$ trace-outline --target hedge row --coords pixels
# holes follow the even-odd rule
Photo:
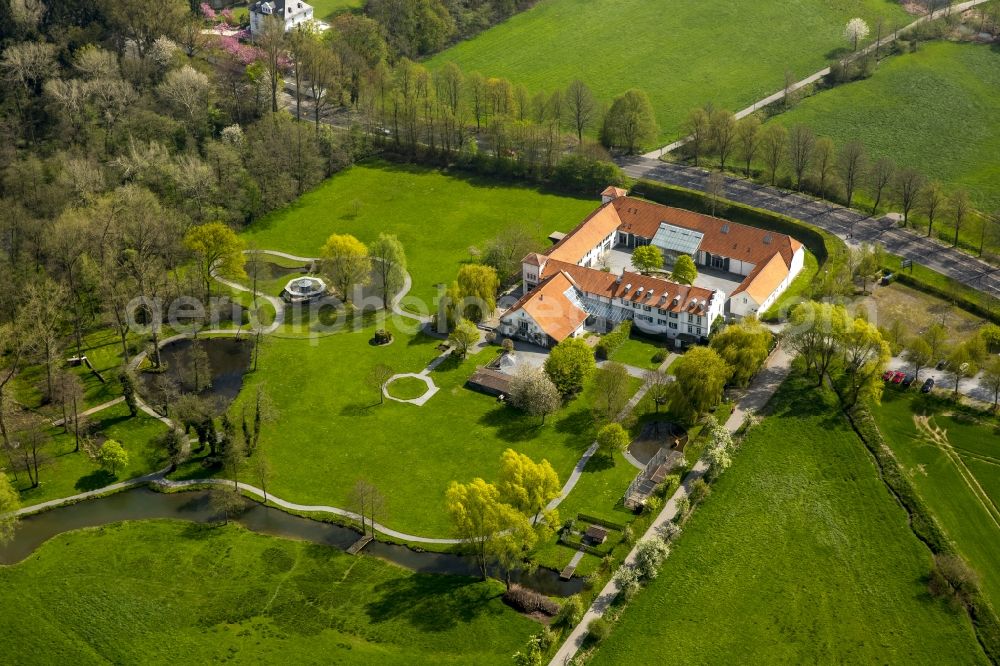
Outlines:
[[[632,326],[632,320],[625,320],[618,325],[614,330],[602,336],[595,348],[595,353],[599,359],[607,359],[629,338]]]
[[[577,520],[580,521],[598,525],[617,531],[623,531],[626,527],[623,525],[582,513],[577,513]]]
[[[936,554],[956,555],[952,545],[912,485],[903,473],[895,456],[885,442],[870,411],[863,407],[858,407],[846,414],[855,430],[877,461],[884,481],[909,514],[912,531]],[[1000,621],[977,587],[970,596],[968,610],[982,648],[993,663],[1000,663]]]
[[[808,250],[816,257],[820,265],[825,264],[828,259],[844,251],[846,246],[836,236],[790,217],[732,201],[726,201],[725,218],[731,221],[788,235],[803,243]],[[632,194],[663,204],[709,214],[710,208],[707,195],[702,192],[683,187],[644,180],[638,180],[632,188]]]
[[[957,290],[948,289],[923,279],[918,275],[885,267],[884,271],[893,271],[893,279],[903,284],[953,303],[958,307],[984,319],[1000,324],[1000,310],[993,310],[982,303],[957,292]]]

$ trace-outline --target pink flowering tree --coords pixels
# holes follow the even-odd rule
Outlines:
[[[200,3],[200,10],[205,19],[211,20],[215,20],[217,16],[216,11],[206,2]]]

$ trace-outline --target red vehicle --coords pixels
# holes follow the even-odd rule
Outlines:
[[[901,384],[906,377],[906,373],[901,371],[895,371],[891,380],[893,384]]]
[[[888,370],[883,373],[882,378],[885,381],[891,381],[894,375],[894,371]]]

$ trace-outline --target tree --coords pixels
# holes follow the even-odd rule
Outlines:
[[[479,331],[475,324],[465,319],[460,319],[456,324],[448,337],[448,341],[461,358],[465,358],[470,347],[474,346],[479,340]]]
[[[561,407],[562,400],[558,390],[546,374],[539,368],[525,365],[520,367],[511,382],[510,387],[510,401],[513,406],[532,416],[540,416],[543,425],[547,415],[554,413]]]
[[[712,112],[710,116],[710,135],[715,151],[719,158],[720,171],[724,171],[728,157],[731,155],[737,135],[737,122],[733,113],[723,109],[719,109]]]
[[[377,239],[370,244],[368,250],[372,263],[372,269],[378,279],[378,284],[382,294],[383,308],[388,309],[391,298],[402,289],[406,276],[407,264],[405,253],[401,243],[395,235],[380,233]]]
[[[236,488],[227,486],[214,488],[210,491],[210,506],[216,514],[222,517],[224,524],[228,525],[229,520],[240,514],[246,506],[246,502],[243,497]]]
[[[997,411],[1000,400],[1000,357],[994,357],[987,363],[983,369],[983,376],[981,380],[981,385],[994,395],[993,410]],[[0,542],[2,542],[2,526],[0,526]],[[2,505],[2,499],[0,499],[0,505]],[[0,507],[0,512],[2,512],[2,507]]]
[[[717,210],[720,206],[720,202],[724,199],[726,182],[724,173],[721,171],[712,171],[707,177],[704,191],[710,206],[710,215],[714,217],[717,213]]]
[[[769,181],[772,186],[776,185],[777,175],[784,162],[788,140],[788,130],[781,124],[770,124],[764,128],[761,138],[761,149],[764,161],[769,173]]]
[[[954,230],[954,234],[953,247],[957,247],[959,242],[959,234],[962,227],[963,223],[971,210],[971,203],[968,194],[965,190],[959,190],[952,195],[950,199],[950,205]]]
[[[379,404],[384,404],[384,387],[389,380],[395,373],[392,367],[388,365],[379,363],[372,367],[366,379],[367,385],[378,392],[379,398]]]
[[[867,23],[861,18],[853,18],[847,24],[845,28],[844,35],[845,39],[852,44],[854,51],[857,51],[859,41],[863,41],[870,33],[870,29]]]
[[[18,519],[15,513],[20,507],[19,495],[10,482],[5,473],[0,473],[0,546],[9,542],[13,537],[17,525]]]
[[[629,383],[630,376],[626,367],[620,363],[609,361],[598,368],[594,376],[594,404],[593,408],[598,421],[609,422],[618,419],[628,402],[630,395]]]
[[[862,280],[863,293],[867,293],[867,283],[881,270],[884,257],[884,253],[880,244],[872,244],[864,243],[859,247],[851,250],[851,255],[850,259],[853,266],[853,276]]]
[[[669,280],[688,285],[693,284],[697,277],[698,272],[693,260],[689,255],[682,254],[676,259]]]
[[[772,334],[754,318],[747,318],[736,324],[731,324],[713,337],[710,345],[726,363],[732,371],[727,381],[744,388],[756,372],[761,368],[769,353]]]
[[[895,177],[894,188],[899,202],[903,209],[904,218],[903,222],[904,226],[908,226],[908,220],[910,212],[918,200],[918,197],[923,187],[924,179],[922,175],[914,169],[910,168],[906,168],[897,172]]]
[[[736,129],[736,146],[738,157],[744,162],[744,174],[748,179],[751,174],[752,163],[758,152],[761,143],[760,118],[754,113],[739,120]]]
[[[700,158],[705,152],[711,137],[711,118],[709,113],[705,108],[699,107],[690,112],[684,124],[684,131],[688,137],[686,149],[694,161],[694,165],[698,167]]]
[[[60,338],[60,330],[64,321],[64,306],[67,296],[65,288],[46,277],[30,281],[27,286],[24,302],[15,325],[19,330],[30,333],[30,337],[25,336],[26,351],[33,352],[44,366],[46,382],[45,399],[51,400],[54,393],[54,375],[61,363]]]
[[[891,161],[886,158],[879,158],[872,166],[869,172],[869,183],[875,196],[875,198],[872,208],[872,215],[876,214],[882,198],[885,189],[893,179],[895,167]]]
[[[919,374],[922,369],[929,366],[934,362],[934,358],[932,348],[924,338],[916,335],[905,343],[903,355],[906,360],[912,365],[914,370],[915,380],[919,381]]]
[[[194,227],[184,235],[184,246],[196,256],[204,285],[206,302],[210,297],[213,275],[218,274],[234,278],[246,278],[244,257],[242,253],[243,243],[230,227],[220,222],[213,222]]]
[[[351,490],[348,500],[348,506],[360,517],[363,535],[367,535],[369,525],[373,538],[375,535],[375,523],[384,517],[385,509],[385,501],[384,497],[375,485],[364,479],[358,479]]]
[[[619,422],[612,422],[603,426],[598,432],[596,441],[600,450],[604,452],[609,456],[616,451],[624,451],[630,446],[630,438],[628,433]]]
[[[693,347],[676,363],[672,404],[677,412],[693,420],[712,409],[720,401],[725,383],[732,373],[731,369],[715,350],[707,347]]]
[[[353,236],[344,234],[333,234],[326,241],[322,249],[321,254],[323,261],[322,269],[342,298],[346,302],[352,298],[352,288],[363,285],[369,283],[372,268],[371,259],[368,249],[363,243]]]
[[[58,382],[56,388],[57,394],[56,396],[62,408],[64,432],[73,433],[75,445],[74,452],[79,452],[81,440],[85,430],[86,418],[79,408],[83,405],[84,393],[84,387],[78,375],[71,371],[64,371],[59,374]]]
[[[501,501],[499,488],[477,477],[472,482],[464,484],[453,481],[446,492],[446,509],[453,523],[458,537],[469,546],[479,566],[483,580],[487,577],[489,564],[505,546],[503,533],[510,529],[523,534],[526,528],[530,532],[530,524],[524,514]]]
[[[923,205],[923,211],[927,217],[928,223],[927,237],[931,237],[932,235],[935,218],[938,212],[945,201],[945,196],[942,187],[938,181],[931,181],[922,188],[920,200]]]
[[[538,249],[538,244],[535,238],[538,234],[537,229],[533,231],[527,224],[511,224],[503,229],[492,239],[486,243],[483,249],[481,259],[484,264],[493,268],[496,272],[499,280],[504,281],[516,274],[520,276],[522,260],[525,256]]]
[[[804,125],[795,125],[789,133],[789,160],[796,178],[796,189],[801,190],[804,176],[813,161],[816,144],[816,137],[812,130]]]
[[[160,96],[174,111],[178,119],[186,123],[191,131],[197,135],[201,133],[208,118],[209,104],[209,96],[211,89],[210,81],[206,75],[196,70],[188,64],[179,69],[171,70],[157,88],[157,92]]]
[[[947,328],[941,324],[937,323],[930,325],[922,337],[927,342],[931,350],[931,355],[932,359],[939,359],[944,352],[949,333]]]
[[[839,173],[844,183],[846,196],[847,207],[851,207],[855,190],[860,179],[866,168],[866,154],[863,144],[855,139],[847,143],[842,147],[837,160]]]
[[[496,270],[489,266],[478,264],[468,264],[461,267],[449,293],[450,298],[449,307],[452,313],[450,319],[457,319],[463,317],[477,323],[482,321],[492,314],[496,307],[496,294],[499,287],[499,281]]]
[[[559,497],[562,488],[558,476],[548,461],[544,459],[536,463],[530,457],[507,448],[502,455],[497,484],[501,500],[528,516],[532,516],[535,523],[551,501]]]
[[[559,391],[564,397],[576,394],[582,390],[584,383],[594,371],[596,367],[593,350],[580,338],[568,338],[555,346],[544,363],[545,372]]]
[[[891,357],[889,345],[882,337],[876,326],[862,317],[856,317],[846,326],[842,336],[838,341],[838,346],[844,357],[845,370],[843,378],[844,389],[843,394],[845,405],[850,409],[864,398],[879,402],[884,384],[881,377]]]
[[[590,89],[581,80],[577,79],[569,84],[563,98],[566,113],[572,126],[575,130],[578,138],[578,143],[582,144],[582,134],[593,125],[597,116],[598,106]]]
[[[807,372],[814,371],[817,378],[817,387],[821,385],[837,355],[840,348],[839,344],[848,326],[848,317],[844,306],[810,301],[798,304],[790,313],[788,330],[785,335],[788,346],[804,360]]]
[[[664,259],[661,250],[657,247],[653,245],[646,245],[635,248],[631,257],[632,265],[639,271],[643,273],[647,273],[663,268]]]
[[[269,15],[264,18],[259,32],[255,40],[264,56],[264,63],[271,94],[271,113],[278,113],[278,105],[277,101],[279,85],[282,78],[280,69],[282,57],[285,51],[287,37],[283,19],[273,15]]]
[[[821,137],[816,141],[815,148],[815,156],[816,174],[819,179],[820,193],[820,197],[825,198],[826,196],[828,182],[833,172],[836,161],[836,150],[833,141],[827,137]]]
[[[671,377],[665,373],[658,370],[650,370],[646,372],[644,380],[647,387],[647,393],[654,402],[656,414],[659,412],[660,407],[668,403],[670,395],[670,385],[672,381]]]
[[[979,371],[967,345],[963,344],[954,349],[948,358],[948,364],[946,368],[946,374],[951,380],[953,384],[953,392],[957,397],[961,380],[974,376]]]
[[[641,146],[654,140],[659,132],[651,102],[645,92],[638,89],[631,89],[614,100],[605,118],[601,134],[601,141],[607,147],[624,148],[628,154],[635,154]]]
[[[119,469],[125,469],[128,465],[129,457],[123,446],[115,440],[109,439],[104,442],[101,446],[98,455],[98,459],[102,467],[108,471],[112,476],[116,476]]]

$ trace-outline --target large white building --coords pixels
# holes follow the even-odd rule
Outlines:
[[[803,244],[788,236],[630,197],[620,188],[609,187],[602,194],[602,206],[544,254],[531,253],[522,262],[523,297],[500,317],[500,333],[549,347],[567,338],[581,335],[586,328],[604,333],[628,318],[643,333],[674,339],[702,340],[708,336],[716,319],[729,315],[738,318],[766,310],[789,285],[804,265]],[[698,265],[744,277],[731,294],[672,282],[667,279],[624,271],[620,276],[598,268],[605,253],[613,247],[633,248],[653,243],[668,257],[689,254]]]
[[[314,11],[312,6],[300,0],[258,0],[249,6],[251,35],[257,35],[263,27],[264,20],[270,16],[275,16],[284,22],[286,32],[300,25],[313,21],[314,17]]]

